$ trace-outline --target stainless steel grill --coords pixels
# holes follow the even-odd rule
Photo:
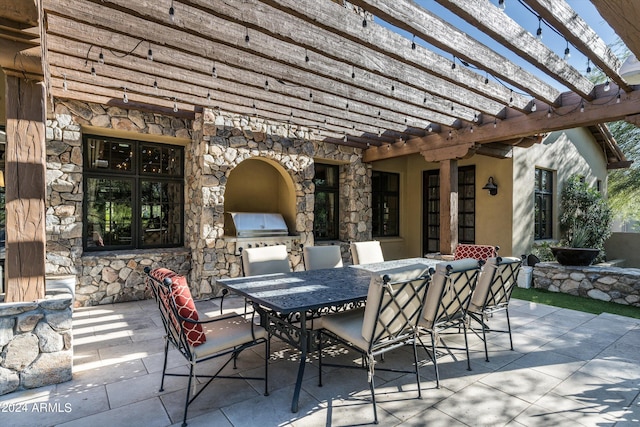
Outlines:
[[[225,222],[225,234],[229,236],[233,236],[241,238],[250,238],[280,236],[289,236],[288,228],[281,214],[277,213],[234,212],[226,212],[227,218]]]

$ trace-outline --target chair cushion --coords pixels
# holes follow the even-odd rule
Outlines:
[[[369,241],[365,242],[355,242],[351,243],[350,247],[352,259],[354,265],[375,263],[384,261],[384,258],[379,241]]]
[[[337,268],[343,266],[342,258],[339,246],[305,246],[303,249],[304,262],[306,270],[313,270],[329,268]]]
[[[486,245],[462,244],[458,244],[455,250],[454,255],[454,260],[458,260],[468,258],[472,258],[478,260],[486,260],[490,257],[496,257],[497,255],[496,246]]]
[[[276,245],[274,246],[269,246],[243,249],[242,254],[242,261],[245,276],[253,276],[267,274],[290,272],[291,270],[289,262],[287,249],[285,245]]]
[[[421,277],[429,268],[421,264],[414,264],[406,266],[385,270],[379,271],[373,275],[368,289],[367,302],[365,310],[361,333],[363,338],[368,342],[374,332],[375,325],[380,305],[380,300],[383,290],[383,278],[386,274],[390,279],[390,283],[402,282]]]
[[[165,311],[170,318],[177,331],[183,328],[189,344],[193,346],[198,346],[206,341],[206,337],[200,324],[195,324],[184,321],[178,322],[170,308],[168,297],[172,297],[175,302],[178,313],[182,317],[197,321],[199,320],[198,313],[193,300],[185,277],[178,274],[169,269],[163,268],[158,268],[148,272],[152,277],[163,283],[164,279],[169,278],[172,280],[170,294],[163,292],[159,292],[161,303],[165,306]]]
[[[366,352],[369,347],[368,341],[363,338],[362,331],[364,316],[364,307],[359,309],[349,310],[344,312],[328,315],[322,317],[322,327],[354,345],[356,347]]]
[[[199,359],[251,342],[255,339],[261,339],[266,337],[267,333],[265,329],[256,325],[252,325],[251,321],[237,314],[218,316],[221,320],[204,324],[204,332],[203,336],[206,336],[206,342],[192,348],[193,353],[197,359]]]
[[[445,289],[449,276],[470,270],[479,268],[477,260],[469,258],[455,261],[438,263],[426,296],[420,326],[429,329],[433,327],[434,323],[438,321],[437,316],[443,313],[438,313],[442,302],[448,304],[455,296],[456,289]],[[451,267],[448,272],[448,267]]]
[[[479,275],[478,282],[469,307],[469,311],[481,313],[493,286],[493,293],[492,304],[506,302],[505,287],[506,282],[513,281],[512,286],[517,278],[517,273],[512,272],[511,264],[519,264],[513,268],[518,268],[521,261],[519,258],[511,257],[490,257],[487,261]]]

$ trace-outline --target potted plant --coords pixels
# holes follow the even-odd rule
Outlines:
[[[551,248],[554,255],[560,264],[567,265],[589,265],[599,257],[604,258],[604,243],[611,233],[611,227],[612,213],[606,201],[600,192],[588,186],[584,181],[583,177],[574,174],[567,182],[561,193],[560,208],[561,206],[560,228],[565,237],[560,241],[559,246]]]

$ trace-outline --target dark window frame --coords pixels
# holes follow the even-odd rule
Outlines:
[[[340,174],[339,165],[320,163],[315,163],[315,173],[313,181],[315,186],[314,201],[314,221],[313,228],[315,240],[321,241],[339,240],[339,235],[340,224],[339,217],[340,185],[339,180]],[[327,214],[326,225],[321,228],[319,209],[324,206],[326,208],[332,198],[334,202],[332,208],[331,217]],[[335,178],[333,184],[328,184],[328,179],[320,180],[318,172],[322,169],[330,170]],[[321,204],[324,195],[330,196],[325,198],[326,202]]]
[[[138,140],[95,135],[83,135],[83,192],[84,196],[82,205],[83,225],[83,236],[82,241],[83,251],[91,252],[180,247],[184,246],[185,199],[184,178],[184,146],[174,145]],[[131,182],[131,195],[130,244],[119,244],[99,246],[87,244],[93,239],[93,231],[89,215],[89,206],[90,200],[89,183],[89,181],[106,180],[117,183]],[[151,218],[143,218],[142,212],[145,205],[145,210],[154,211],[154,206],[160,204],[153,200],[143,204],[142,185],[151,187],[164,184],[168,185],[178,192],[177,199],[166,201],[164,205],[179,209],[179,222],[170,224],[176,238],[172,243],[154,242],[145,244],[144,239],[149,232],[149,223]],[[107,169],[96,166],[92,167],[89,157],[89,145],[91,140],[102,141],[107,141],[112,144],[127,144],[131,146],[130,166],[129,170],[116,170],[110,163]],[[159,150],[161,159],[160,164],[165,160],[162,156],[165,151],[177,150],[180,163],[173,169],[178,171],[172,174],[160,174],[154,171],[146,172],[142,160],[142,149],[152,149]],[[170,162],[172,156],[167,156]],[[107,200],[109,204],[114,200]],[[161,223],[159,229],[163,228]]]
[[[391,172],[373,171],[372,174],[372,237],[396,237],[400,236],[400,174]],[[385,212],[384,202],[395,198],[396,206],[387,206],[387,212]],[[393,189],[383,188],[388,185],[391,178],[397,183],[397,188]],[[384,227],[387,222],[385,215],[393,219],[392,223],[390,227]],[[391,229],[388,233],[385,229]],[[377,180],[379,185],[375,185]]]
[[[553,239],[553,210],[554,188],[554,176],[553,171],[540,168],[535,168],[534,191],[534,240]],[[542,186],[543,175],[546,175],[548,184],[546,188]],[[548,211],[542,207],[549,206]]]

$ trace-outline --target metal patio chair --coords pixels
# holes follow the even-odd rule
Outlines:
[[[163,392],[165,376],[181,376],[189,378],[187,387],[182,427],[185,427],[189,406],[206,388],[215,378],[240,379],[253,379],[264,380],[265,384],[264,394],[268,396],[268,365],[270,353],[270,336],[265,329],[234,313],[201,320],[199,316],[185,278],[165,268],[153,269],[145,267],[147,285],[151,288],[157,301],[162,321],[166,334],[161,385],[159,391]],[[265,366],[264,377],[246,377],[221,375],[222,371],[233,361],[233,368],[237,367],[238,356],[243,350],[260,344],[265,344]],[[169,345],[173,345],[189,363],[190,369],[189,374],[166,373]],[[198,389],[195,369],[198,364],[218,357],[229,357],[213,375],[198,375],[199,378],[208,378],[207,382]]]
[[[485,351],[485,360],[489,362],[486,336],[486,331],[505,333],[509,333],[510,349],[513,350],[513,345],[509,315],[508,306],[512,292],[517,283],[517,277],[522,263],[521,259],[513,257],[492,257],[487,260],[479,277],[477,286],[473,294],[468,313],[471,319],[479,323],[482,330],[482,336],[472,327],[472,331],[483,340]],[[507,330],[491,329],[486,322],[494,313],[502,311],[506,312]]]
[[[303,246],[303,262],[306,270],[312,270],[343,267],[342,255],[339,246],[330,245],[332,246]]]
[[[352,242],[350,245],[350,249],[353,265],[367,264],[374,263],[383,262],[384,258],[380,243],[379,241],[366,241],[364,242]]]
[[[467,337],[467,312],[476,283],[482,262],[474,259],[464,259],[455,261],[438,263],[425,299],[425,306],[420,320],[418,324],[418,340],[433,363],[436,377],[437,388],[439,388],[438,352],[444,351],[456,359],[451,350],[466,350],[467,369],[471,370]],[[465,348],[452,347],[446,344],[443,337],[452,328],[456,328],[458,334],[461,327],[464,332]],[[421,339],[422,335],[429,335],[431,344],[428,348]]]
[[[374,378],[375,369],[407,373],[415,373],[418,390],[418,397],[421,397],[421,389],[415,336],[417,323],[424,305],[424,300],[431,276],[431,270],[425,270],[425,265],[413,265],[383,272],[384,276],[376,275],[372,276],[364,309],[360,309],[329,315],[323,317],[323,327],[320,331],[318,348],[319,368],[319,386],[322,386],[322,366],[329,366],[368,369],[368,377],[374,412],[374,422],[378,423]],[[363,366],[323,363],[322,352],[323,337],[337,340],[363,355]],[[383,369],[377,366],[376,356],[382,357],[386,352],[402,347],[406,344],[413,344],[414,363],[412,371],[404,370]]]

